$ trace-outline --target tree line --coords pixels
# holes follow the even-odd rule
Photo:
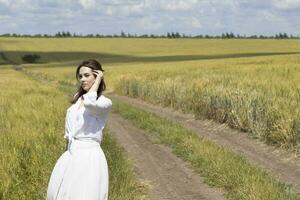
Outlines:
[[[300,39],[299,35],[296,36],[291,34],[283,33],[278,33],[274,35],[270,36],[262,35],[243,35],[235,34],[231,32],[229,33],[227,32],[220,35],[207,35],[209,34],[201,35],[203,34],[195,35],[187,35],[183,33],[182,34],[178,32],[168,32],[165,34],[158,35],[156,34],[140,34],[142,35],[126,33],[122,31],[120,34],[87,34],[83,35],[83,34],[72,33],[72,34],[68,31],[60,31],[55,34],[32,34],[34,35],[28,34],[24,34],[8,33],[0,35],[0,37],[34,37],[57,38],[65,38],[76,37],[99,38],[171,38],[169,39],[176,38],[192,38],[215,39]]]

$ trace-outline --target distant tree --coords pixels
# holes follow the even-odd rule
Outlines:
[[[24,62],[29,63],[35,63],[39,58],[40,60],[40,56],[36,54],[27,54],[23,56],[22,59]]]
[[[275,38],[278,39],[283,39],[288,38],[288,35],[285,33],[279,33],[275,35]]]
[[[121,33],[121,37],[126,37],[126,35],[122,30]]]
[[[167,31],[167,36],[168,38],[172,38],[171,34],[168,32]]]
[[[234,33],[230,32],[225,32],[220,35],[201,35],[201,34],[193,36],[191,34],[187,35],[186,36],[183,32],[182,34],[178,32],[167,32],[167,34],[155,35],[157,34],[148,34],[150,35],[144,34],[140,35],[127,33],[126,35],[124,31],[123,31],[119,34],[108,35],[94,34],[96,35],[90,34],[83,35],[82,33],[74,33],[72,34],[68,31],[60,31],[53,35],[47,34],[26,34],[8,33],[0,34],[0,37],[47,37],[45,38],[54,37],[94,37],[101,38],[99,37],[116,38],[120,37],[133,38],[149,38],[147,37],[156,38],[206,38],[210,39],[214,38],[219,39],[217,38],[227,39],[240,38],[257,39],[255,38],[264,39],[300,39],[300,36],[298,35],[289,34],[284,32],[280,32],[274,35],[267,36],[265,35],[238,35],[240,34],[235,35]]]
[[[95,36],[92,34],[88,34],[83,37],[85,37],[90,38]]]
[[[283,34],[281,33],[280,32],[277,36],[278,39],[283,39]]]
[[[55,37],[61,37],[62,36],[60,32],[59,32],[55,34]]]
[[[252,35],[248,38],[255,39],[259,38],[258,37],[257,35]]]
[[[6,37],[10,37],[11,36],[10,33],[4,33],[6,34],[2,34],[2,36]]]

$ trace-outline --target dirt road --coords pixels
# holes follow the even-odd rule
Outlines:
[[[285,152],[277,148],[266,145],[257,140],[251,139],[247,136],[247,134],[230,128],[223,124],[219,124],[208,120],[195,120],[193,115],[180,113],[169,108],[163,108],[159,106],[153,105],[140,100],[127,97],[110,94],[109,96],[119,99],[126,103],[133,105],[144,110],[161,116],[179,123],[185,127],[192,130],[202,137],[210,138],[217,143],[247,158],[250,162],[263,168],[281,181],[288,184],[292,184],[294,188],[297,192],[300,192],[300,158],[290,153]]]
[[[192,171],[190,166],[179,158],[172,154],[171,150],[163,145],[155,143],[155,138],[148,135],[141,129],[134,127],[126,120],[122,118],[117,114],[111,113],[110,117],[107,124],[109,129],[111,130],[118,142],[124,149],[129,159],[133,160],[135,171],[139,178],[146,182],[149,187],[148,195],[150,200],[219,200],[224,199],[220,191],[211,188],[203,183],[203,179],[196,173]]]

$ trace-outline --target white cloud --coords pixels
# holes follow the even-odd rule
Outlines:
[[[193,17],[190,19],[190,23],[192,27],[197,28],[202,28],[202,26],[200,22],[197,18]]]
[[[79,0],[79,4],[85,9],[90,9],[95,8],[96,4],[96,1],[94,0]]]
[[[141,14],[143,14],[145,10],[145,8],[143,4],[127,4],[123,5],[120,5],[122,6],[116,5],[110,5],[106,7],[106,13],[111,16],[123,16],[123,17],[136,15]]]
[[[185,11],[193,9],[197,4],[201,2],[202,1],[196,0],[144,0],[145,6],[151,9],[156,9],[168,11]]]
[[[258,15],[261,19],[271,22],[278,22],[283,20],[283,18],[279,16],[274,13],[267,10],[261,10],[263,11],[258,11],[257,14],[258,14],[257,17]]]
[[[300,6],[300,0],[272,0],[273,5],[278,8],[281,9],[285,10],[286,9],[292,9],[299,8]]]
[[[166,3],[164,8],[167,10],[173,10],[171,11],[182,10],[190,10],[194,7],[193,6],[198,2],[194,0],[172,0],[168,1],[168,3]]]
[[[26,10],[30,9],[30,6],[33,7],[36,5],[30,0],[11,0],[13,1],[5,0],[0,0],[0,5],[2,4],[6,6],[7,8],[12,10],[21,9],[26,9]]]
[[[138,13],[142,13],[144,9],[144,8],[143,4],[136,4],[132,5],[127,5],[123,7],[122,8],[124,12],[124,13],[128,14],[132,13],[134,14]]]
[[[114,14],[114,10],[113,7],[108,7],[106,10],[106,14],[108,15],[112,15],[111,16]]]
[[[0,15],[0,20],[5,20],[10,19],[10,16],[6,15]]]
[[[143,18],[137,19],[137,23],[138,27],[139,27],[144,30],[154,30],[162,28],[163,24],[162,22],[156,19],[149,17],[145,17]]]
[[[168,32],[177,32],[191,34],[220,34],[224,32],[231,32],[245,34],[271,34],[281,32],[286,32],[298,35],[300,31],[300,0],[267,0],[263,1],[257,0],[176,0],[62,0],[0,0],[0,22],[1,26],[0,33],[14,32],[19,33],[31,33],[51,33],[63,30],[85,34],[94,33],[100,33],[107,34],[120,33],[120,30],[131,33],[144,34],[164,34]],[[8,25],[14,21],[14,25]]]
[[[3,4],[1,5],[9,6],[10,5],[10,1],[8,0],[0,0],[0,5]]]
[[[74,17],[75,17],[76,14],[77,13],[71,10],[68,9],[64,10],[64,11],[60,13],[60,16],[64,18],[69,18],[70,19]]]

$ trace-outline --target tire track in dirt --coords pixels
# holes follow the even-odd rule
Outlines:
[[[126,96],[121,96],[113,94],[108,95],[112,97],[139,108],[166,118],[178,123],[185,127],[193,131],[200,136],[208,138],[242,156],[248,159],[251,163],[263,168],[280,181],[287,184],[291,184],[296,191],[300,193],[300,158],[293,154],[271,146],[266,145],[259,141],[249,138],[246,133],[235,130],[230,128],[224,124],[220,124],[209,120],[196,120],[192,114],[184,114],[169,108],[165,108],[148,103],[141,100],[130,98]]]
[[[115,113],[111,113],[107,125],[109,129],[115,137],[120,146],[122,146],[130,160],[133,160],[134,170],[138,177],[149,186],[148,194],[149,200],[215,200],[219,200],[224,199],[222,195],[221,191],[214,189],[203,183],[203,178],[193,171],[190,165],[174,155],[171,151],[171,149],[163,145],[156,143],[157,140],[153,137],[148,135],[145,131],[134,126],[132,124]]]

